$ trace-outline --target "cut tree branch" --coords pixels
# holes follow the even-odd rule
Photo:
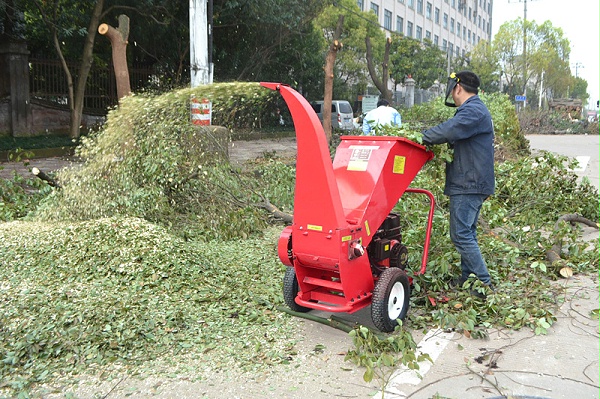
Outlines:
[[[559,229],[562,222],[567,222],[573,225],[576,223],[580,223],[598,229],[599,227],[598,223],[592,221],[580,215],[576,214],[567,214],[560,217],[555,224],[554,229],[556,232]],[[559,265],[564,262],[560,255],[562,251],[562,240],[559,236],[556,240],[552,247],[546,252],[546,259],[552,264],[558,263]]]
[[[37,177],[42,180],[47,182],[50,186],[58,188],[61,188],[61,185],[54,179],[36,167],[32,168],[32,173]]]

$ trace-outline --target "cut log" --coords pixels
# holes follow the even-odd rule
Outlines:
[[[57,188],[61,188],[61,185],[54,179],[48,175],[44,172],[40,170],[36,167],[35,167],[33,168],[32,169],[32,173],[37,177],[42,180],[47,182],[50,186]]]

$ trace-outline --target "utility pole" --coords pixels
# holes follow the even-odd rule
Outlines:
[[[523,0],[524,7],[523,14],[523,48],[522,59],[523,63],[522,67],[523,89],[523,95],[526,99],[527,85],[527,0]],[[523,108],[527,105],[527,100],[525,100],[523,104]],[[511,1],[509,0],[509,4]]]
[[[200,85],[212,83],[212,61],[209,50],[212,46],[212,21],[208,17],[212,12],[212,0],[189,0],[190,59],[191,87],[196,87]]]
[[[524,2],[524,9],[523,32],[523,93],[525,100],[523,106],[525,109],[527,102],[526,98],[527,86],[527,81],[526,77],[527,71],[527,30],[526,26],[527,22],[527,0],[523,0]]]
[[[541,110],[542,108],[542,97],[543,91],[544,75],[544,71],[542,71],[541,78],[540,90],[539,97],[538,109]]]

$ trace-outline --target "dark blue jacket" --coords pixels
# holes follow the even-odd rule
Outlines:
[[[454,150],[453,161],[446,164],[446,180],[444,194],[448,195],[465,194],[483,194],[490,195],[494,193],[495,188],[494,165],[494,134],[493,123],[489,111],[479,96],[475,95],[466,100],[456,111],[454,117],[434,127],[423,132],[423,143],[427,145],[448,143]]]

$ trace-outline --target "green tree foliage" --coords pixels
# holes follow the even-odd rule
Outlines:
[[[324,35],[326,44],[331,42],[339,16],[344,14],[344,21],[342,33],[340,40],[343,45],[342,50],[337,53],[334,69],[334,97],[351,99],[356,93],[349,93],[349,83],[352,82],[363,87],[371,81],[367,70],[365,37],[370,36],[376,66],[381,64],[385,42],[385,37],[378,24],[374,13],[365,13],[360,11],[355,1],[351,0],[342,0],[334,3],[325,8],[314,22],[316,29]],[[323,51],[323,61],[325,56],[325,51]]]
[[[573,80],[573,87],[569,89],[568,96],[569,98],[578,99],[582,99],[585,104],[589,98],[589,94],[587,93],[588,83],[587,81],[579,77],[575,77]]]
[[[563,35],[562,29],[554,27],[549,20],[540,25],[536,24],[535,21],[526,21],[525,26],[527,34],[527,52],[524,60],[523,55],[523,27],[525,22],[521,19],[505,23],[501,26],[493,41],[493,53],[498,59],[502,72],[508,83],[504,90],[511,97],[518,94],[523,94],[525,86],[534,88],[534,98],[538,97],[543,74],[545,92],[556,98],[566,97],[568,88],[573,86],[573,78],[570,71],[569,64],[570,47],[569,42]]]
[[[266,80],[282,81],[288,83],[296,83],[311,91],[312,83],[323,63],[322,49],[323,43],[321,38],[313,28],[312,21],[324,7],[325,3],[316,0],[297,2],[278,0],[261,1],[255,0],[241,2],[217,0],[214,3],[214,48],[215,78],[219,80],[245,80],[249,81]]]
[[[430,87],[435,81],[444,82],[447,75],[446,70],[446,56],[440,49],[428,42],[421,43],[417,40],[399,35],[393,34],[392,49],[390,58],[391,68],[391,78],[395,85],[404,83],[404,79],[410,75],[416,82],[417,87],[425,89]]]
[[[469,68],[477,73],[481,81],[480,90],[490,93],[499,91],[500,69],[498,59],[498,55],[494,52],[492,47],[489,42],[481,40],[469,54],[470,59]]]
[[[166,90],[189,81],[189,30],[188,3],[164,0],[123,1],[105,0],[101,22],[116,26],[118,14],[126,14],[131,18],[128,52],[128,61],[130,65],[141,65],[154,68],[157,76],[152,82],[152,88]],[[62,0],[58,2],[43,2],[36,0],[23,0],[22,5],[27,25],[26,35],[29,50],[34,58],[55,58],[55,52],[49,34],[48,26],[41,16],[45,15],[56,29],[66,61],[76,62],[81,58],[81,52],[88,33],[89,20],[95,1],[76,1]],[[103,38],[94,42],[94,66],[107,67],[111,64],[111,49],[109,41]]]

